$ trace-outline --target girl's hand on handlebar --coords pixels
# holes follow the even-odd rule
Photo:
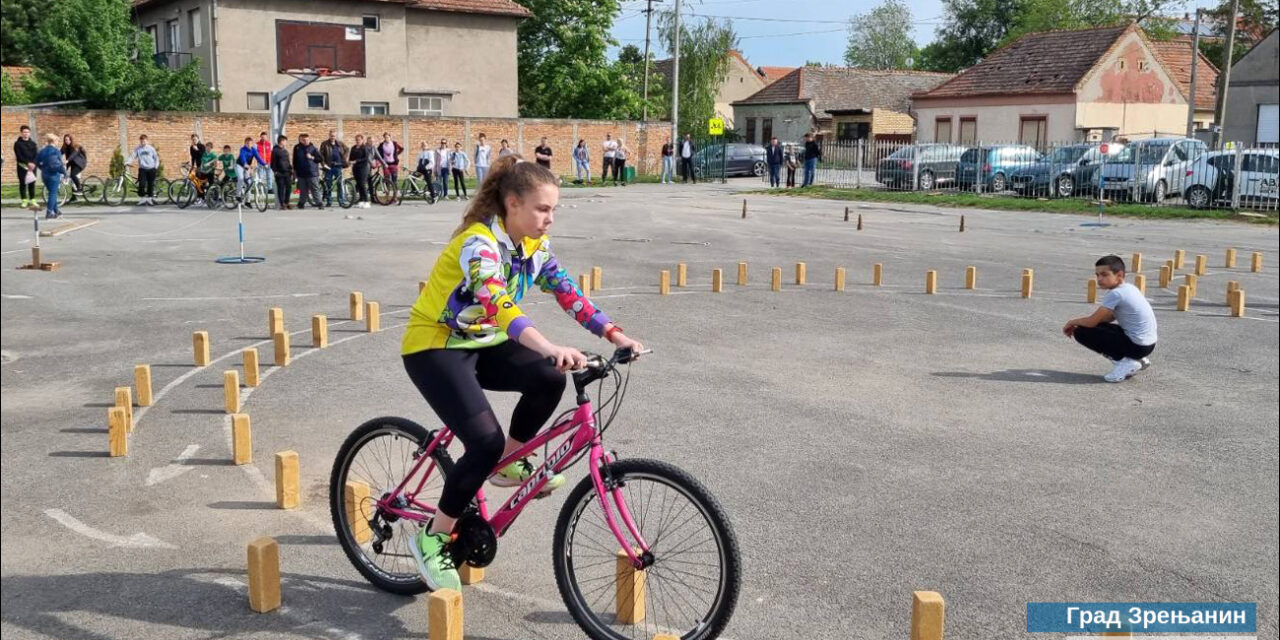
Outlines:
[[[627,336],[619,330],[612,335],[611,341],[617,348],[624,349],[630,348],[638,357],[640,353],[644,351],[644,347],[642,343]]]
[[[581,369],[586,366],[587,358],[582,352],[575,348],[552,345],[546,355],[551,359],[558,370],[563,373],[567,371]]]

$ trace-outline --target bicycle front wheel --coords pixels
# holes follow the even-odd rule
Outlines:
[[[619,488],[626,508],[653,556],[653,563],[625,581],[617,576],[631,570],[628,560],[607,523],[590,477],[584,478],[568,497],[556,523],[553,545],[553,564],[557,585],[569,612],[592,640],[628,640],[666,633],[688,640],[712,640],[722,632],[734,610],[739,592],[740,566],[738,543],[722,507],[702,484],[687,473],[670,464],[652,460],[636,459],[614,462],[608,470]],[[612,497],[608,503],[620,528],[629,539]]]
[[[103,180],[96,176],[90,176],[82,180],[82,200],[89,203],[102,202],[105,192]]]
[[[419,574],[410,546],[415,544],[419,526],[415,521],[384,512],[376,503],[404,482],[405,491],[413,491],[422,483],[422,489],[412,496],[416,502],[434,507],[438,502],[446,475],[452,470],[453,462],[447,452],[439,449],[432,454],[433,458],[415,470],[415,454],[420,446],[428,442],[432,435],[422,426],[402,418],[384,417],[371,420],[358,427],[346,440],[340,448],[331,473],[330,488],[330,510],[337,538],[346,555],[360,573],[375,586],[385,591],[402,595],[415,595],[429,590]],[[418,510],[411,506],[405,506],[405,510]]]
[[[176,182],[171,185],[170,191],[174,202],[179,209],[185,209],[193,203],[197,196],[197,189],[194,183],[189,179],[185,179],[180,182]]]
[[[166,204],[174,204],[172,186],[173,182],[165,178],[156,178],[154,188],[154,193],[158,195]]]
[[[263,184],[256,182],[250,193],[252,203],[258,212],[265,212],[269,204],[269,197]]]
[[[339,193],[339,204],[342,209],[349,209],[354,205],[358,195],[356,180],[353,178],[347,178],[340,183],[341,189]]]
[[[103,190],[103,200],[105,204],[119,206],[123,204],[127,193],[127,181],[122,178],[111,178],[106,183]]]
[[[396,192],[395,185],[388,179],[380,179],[375,182],[373,198],[378,204],[386,206],[392,204],[396,197]]]

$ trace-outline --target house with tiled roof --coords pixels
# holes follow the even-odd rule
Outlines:
[[[764,78],[745,58],[739,51],[731,50],[726,55],[729,62],[729,67],[725,77],[721,82],[718,88],[715,103],[716,116],[725,120],[726,128],[734,128],[733,111],[731,105],[734,101],[747,97],[763,88],[766,84]],[[673,69],[672,59],[654,61],[653,71],[665,79],[669,79]]]
[[[1219,71],[1201,52],[1195,51],[1194,121],[1196,130],[1209,130],[1214,122]],[[1166,69],[1171,72],[1184,95],[1191,96],[1192,88],[1192,54],[1194,46],[1192,40],[1180,37],[1171,40],[1150,42]]]
[[[1030,33],[991,53],[985,59],[938,86],[912,96],[920,140],[960,143],[1025,143],[1041,149],[1055,143],[1106,139],[1111,136],[1181,135],[1185,132],[1189,97],[1146,34],[1135,25]]]
[[[175,68],[197,61],[204,80],[222,95],[206,107],[215,112],[267,112],[270,92],[284,88],[293,78],[280,72],[278,53],[284,49],[302,50],[315,67],[331,66],[347,44],[311,40],[296,25],[307,23],[328,24],[348,41],[363,41],[363,75],[312,84],[293,98],[291,114],[431,115],[490,117],[518,117],[516,39],[519,22],[533,14],[513,0],[133,0],[134,21],[153,38],[156,63]],[[295,25],[281,31],[280,24]]]
[[[781,66],[759,66],[756,70],[759,75],[764,79],[766,85],[771,84],[797,69],[797,67]]]
[[[879,71],[853,68],[804,66],[797,68],[749,97],[733,103],[736,128],[748,142],[765,143],[774,135],[784,142],[799,142],[807,132],[816,132],[822,139],[848,141],[901,141],[911,138],[915,125],[910,113],[910,98],[913,93],[926,91],[950,79],[952,74],[905,71]]]

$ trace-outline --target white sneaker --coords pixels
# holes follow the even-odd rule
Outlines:
[[[1139,361],[1129,358],[1125,358],[1118,361],[1110,372],[1104,376],[1104,380],[1113,383],[1119,383],[1131,377],[1142,369],[1142,365]]]
[[[137,206],[145,206],[147,203],[145,198],[140,197],[137,202]]]
[[[1139,360],[1142,370],[1149,368],[1152,364],[1149,358],[1144,357]]]
[[[148,204],[154,207],[157,203],[154,197],[148,199]]]

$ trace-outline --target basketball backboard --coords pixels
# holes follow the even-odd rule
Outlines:
[[[282,20],[276,20],[276,45],[278,73],[290,75],[317,74],[324,76],[351,77],[365,77],[365,33],[362,25]]]

